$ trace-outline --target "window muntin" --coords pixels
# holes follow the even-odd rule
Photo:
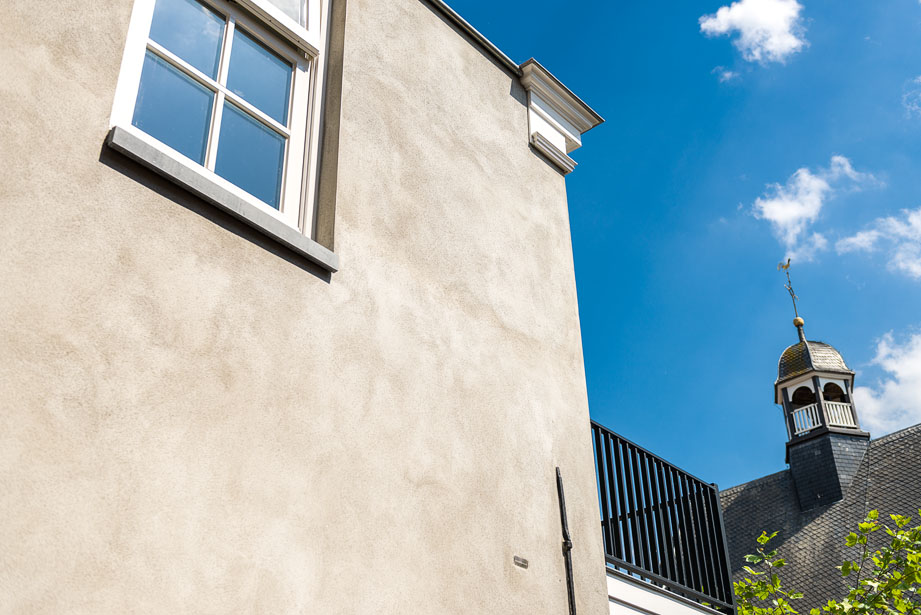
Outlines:
[[[267,0],[135,0],[110,123],[152,149],[141,160],[171,178],[174,163],[200,174],[201,179],[311,238],[314,231],[319,124],[321,120],[316,103],[321,98],[324,71],[323,56],[327,0],[306,0],[309,29],[295,23]],[[234,48],[242,52],[235,58]]]
[[[295,62],[285,60],[237,27],[237,19],[219,14],[196,0],[156,0],[147,52],[139,86],[139,97],[166,98],[158,91],[182,94],[164,104],[137,104],[132,122],[138,128],[153,127],[147,132],[277,210],[281,210],[285,152],[289,147],[291,134],[287,119]],[[211,93],[209,127],[205,143],[197,143],[203,103],[201,99],[202,86]],[[227,147],[221,145],[221,134],[224,129],[232,131]],[[234,76],[230,83],[242,84],[231,90],[226,87],[230,73]],[[221,120],[225,109],[231,114],[227,121]],[[217,48],[217,59],[212,61],[212,48]],[[255,100],[258,105],[245,104]]]

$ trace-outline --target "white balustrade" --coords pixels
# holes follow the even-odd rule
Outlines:
[[[794,435],[802,435],[821,425],[821,422],[818,404],[815,403],[810,405],[794,410],[792,415],[794,426]]]
[[[826,401],[824,404],[829,425],[842,427],[857,428],[858,426],[855,420],[851,405],[847,403],[835,402]]]

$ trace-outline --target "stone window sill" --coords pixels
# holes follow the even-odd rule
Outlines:
[[[339,259],[337,255],[296,229],[261,209],[233,190],[231,186],[226,186],[208,175],[202,169],[136,129],[116,126],[110,132],[107,138],[108,145],[221,209],[274,240],[330,272],[336,272],[339,268]]]

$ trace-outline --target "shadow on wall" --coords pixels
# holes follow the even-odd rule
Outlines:
[[[331,280],[331,273],[312,262],[271,239],[216,207],[127,157],[103,144],[98,159],[101,163],[121,174],[139,183],[152,191],[219,226],[224,229],[327,283]]]

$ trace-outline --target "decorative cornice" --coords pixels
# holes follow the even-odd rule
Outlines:
[[[563,170],[565,175],[572,172],[577,164],[573,159],[553,145],[544,135],[539,132],[533,132],[530,136],[530,143],[551,161]]]
[[[521,83],[528,93],[529,133],[529,141],[561,169],[566,175],[574,169],[575,163],[567,154],[581,146],[581,135],[604,121],[598,114],[567,88],[538,62],[532,58],[521,65]]]
[[[521,75],[521,83],[529,93],[536,93],[549,103],[553,108],[578,129],[581,134],[604,122],[603,118],[564,85],[535,59],[532,58],[520,65]]]

